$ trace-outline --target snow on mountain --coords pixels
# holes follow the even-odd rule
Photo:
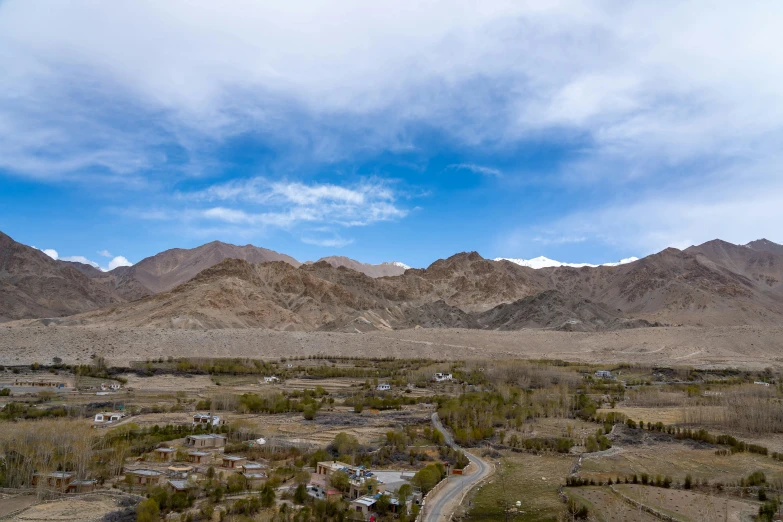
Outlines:
[[[411,267],[401,262],[397,261],[391,261],[393,262],[383,263],[384,264],[389,264],[395,266],[400,267],[406,270],[410,269]]]
[[[496,261],[506,260],[519,265],[537,269],[553,267],[571,267],[576,268],[587,267],[610,266],[618,266],[624,264],[633,262],[639,259],[635,257],[625,258],[617,262],[603,263],[605,264],[598,265],[586,263],[567,263],[554,260],[543,256],[539,256],[528,260],[517,258],[495,258]]]

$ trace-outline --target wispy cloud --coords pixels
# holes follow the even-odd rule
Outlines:
[[[318,238],[309,236],[305,236],[301,238],[302,243],[313,245],[330,248],[341,248],[353,243],[352,239],[343,238],[339,236]]]
[[[378,179],[366,180],[350,186],[282,181],[272,181],[259,177],[247,180],[237,180],[209,187],[200,191],[180,194],[180,200],[196,202],[213,202],[232,203],[234,207],[216,206],[201,210],[201,218],[235,224],[289,228],[301,223],[323,223],[346,227],[363,226],[378,222],[404,218],[409,211],[397,204],[398,195],[388,182]]]
[[[486,176],[502,177],[503,174],[500,170],[493,168],[474,164],[465,163],[461,164],[453,164],[446,167],[451,170],[466,170],[474,173],[479,174]]]

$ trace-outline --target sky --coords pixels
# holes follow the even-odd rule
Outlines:
[[[783,2],[707,2],[499,1],[285,2],[173,0],[125,2],[0,0],[0,232],[64,259],[83,260],[104,268],[133,263],[168,248],[191,248],[213,240],[266,247],[305,261],[336,254],[372,263],[396,260],[419,268],[460,251],[477,251],[485,257],[533,258],[541,255],[567,262],[602,263],[721,238],[739,245],[761,237],[783,243]]]

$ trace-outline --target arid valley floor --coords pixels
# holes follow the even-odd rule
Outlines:
[[[476,359],[547,359],[598,364],[636,363],[649,365],[755,369],[783,366],[783,327],[742,326],[721,328],[677,327],[641,328],[599,333],[560,332],[535,329],[507,332],[451,329],[417,329],[359,334],[328,332],[284,332],[256,329],[224,329],[201,331],[149,328],[65,327],[23,327],[0,325],[0,365],[46,363],[57,357],[70,364],[87,364],[93,355],[98,355],[119,366],[160,357],[234,357],[260,359],[320,355],[409,358],[416,357],[451,360]]]

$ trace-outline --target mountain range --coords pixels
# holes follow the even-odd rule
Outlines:
[[[340,256],[302,264],[289,256],[251,245],[237,246],[215,241],[193,249],[172,249],[145,259],[135,265],[102,272],[89,265],[51,259],[41,251],[19,243],[0,232],[0,321],[25,320],[22,324],[38,324],[209,329],[235,327],[303,331],[321,330],[353,332],[420,327],[510,330],[537,328],[576,331],[599,331],[662,325],[771,325],[783,322],[783,246],[763,239],[742,246],[716,240],[682,250],[670,248],[638,260],[599,266],[556,266],[535,268],[515,260],[488,260],[474,252],[456,254],[422,269],[410,269],[400,263],[365,264]]]

